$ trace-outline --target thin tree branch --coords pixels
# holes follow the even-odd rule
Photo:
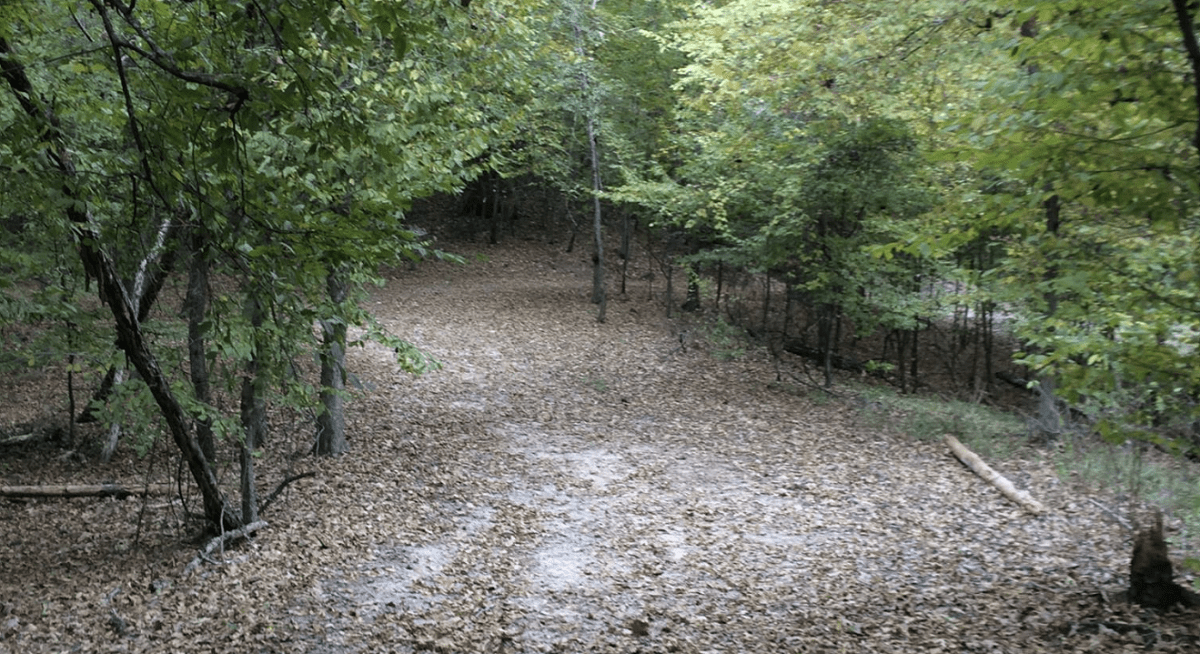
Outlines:
[[[68,9],[73,20],[76,25],[82,32],[89,42],[94,43],[95,40],[90,33],[77,16],[73,7],[69,7]]]
[[[273,491],[261,504],[259,508],[259,513],[262,514],[289,484],[300,479],[317,476],[315,472],[307,472],[290,476],[281,481]]]
[[[164,207],[170,204],[162,191],[156,183],[149,161],[149,156],[134,106],[126,66],[117,35],[105,5],[101,0],[90,0],[100,16],[113,51],[114,63],[118,74],[131,134],[138,153],[143,176]],[[169,216],[162,223],[157,231],[154,246],[139,264],[132,293],[135,306],[137,320],[141,321],[148,317],[150,306],[170,266],[169,260],[163,266],[163,254],[166,242],[176,229],[174,223]],[[148,287],[146,281],[147,269],[152,262],[156,266]],[[144,298],[151,299],[149,303],[142,302]]]
[[[113,34],[109,34],[114,44],[137,53],[168,74],[181,80],[224,91],[233,96],[234,100],[225,108],[230,114],[235,113],[249,98],[249,90],[246,86],[229,82],[215,74],[185,70],[180,67],[172,55],[157,44],[133,13],[133,4],[125,5],[119,0],[105,0],[105,3],[115,7],[126,22],[148,46],[149,51]],[[92,0],[93,5],[97,5],[97,0]]]

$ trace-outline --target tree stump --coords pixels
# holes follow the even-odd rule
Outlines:
[[[1129,599],[1145,607],[1166,610],[1177,604],[1187,607],[1200,605],[1200,597],[1173,581],[1173,570],[1163,536],[1162,514],[1157,512],[1153,526],[1140,532],[1135,541],[1131,563]]]

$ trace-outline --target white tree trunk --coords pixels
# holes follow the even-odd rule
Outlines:
[[[149,253],[139,263],[131,291],[128,295],[129,302],[131,306],[132,315],[137,316],[141,309],[140,305],[147,279],[147,272],[151,263],[160,260],[165,249],[166,239],[172,228],[172,221],[168,218],[162,222],[157,232],[155,242]],[[109,426],[107,437],[102,446],[100,457],[101,462],[110,461],[118,444],[122,430],[121,423],[115,422]],[[126,371],[122,369],[116,371],[113,381],[114,389],[124,382],[126,377]]]

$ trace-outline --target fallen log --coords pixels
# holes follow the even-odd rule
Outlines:
[[[818,363],[824,363],[826,353],[819,349],[808,346],[797,340],[788,340],[783,346],[784,351],[812,360]],[[866,372],[866,366],[857,360],[834,353],[830,353],[830,362],[833,367],[841,370],[858,373]]]
[[[203,561],[212,561],[211,556],[218,548],[222,549],[231,542],[243,538],[248,538],[250,534],[268,526],[266,521],[256,521],[235,530],[229,531],[210,540],[201,551],[184,569],[183,576],[187,576],[200,566]]]
[[[31,433],[7,436],[0,438],[0,445],[6,446],[9,445],[14,445],[28,442],[34,440],[35,434],[31,432]]]
[[[15,498],[61,498],[84,497],[114,497],[121,499],[134,495],[160,495],[169,494],[174,491],[174,486],[167,484],[153,484],[142,487],[132,488],[110,483],[111,484],[66,484],[33,486],[29,485],[17,486],[0,486],[0,497]]]
[[[1038,515],[1045,512],[1045,508],[1026,492],[1018,489],[1006,478],[992,469],[977,455],[968,449],[952,435],[945,435],[945,441],[957,458],[978,476],[995,487],[1007,498],[1031,513]]]

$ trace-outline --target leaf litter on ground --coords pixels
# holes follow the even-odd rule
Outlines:
[[[403,373],[387,348],[371,345],[351,351],[351,368],[366,384],[351,405],[351,455],[302,463],[319,476],[299,483],[267,518],[271,527],[189,578],[179,575],[196,548],[179,540],[175,508],[127,500],[7,503],[0,507],[0,652],[619,652],[892,652],[1195,651],[1200,635],[1194,613],[1155,614],[1119,601],[1128,569],[1130,538],[1035,453],[995,464],[1048,507],[1046,516],[1029,516],[959,464],[942,445],[863,426],[845,402],[817,402],[772,388],[773,365],[753,348],[737,358],[711,356],[700,342],[681,349],[676,324],[637,290],[611,301],[606,325],[595,324],[587,256],[524,243],[491,248],[465,266],[437,262],[395,272],[369,305],[386,326],[444,362],[443,370],[416,378]],[[131,545],[139,515],[152,525]],[[46,466],[44,480],[74,471]]]

